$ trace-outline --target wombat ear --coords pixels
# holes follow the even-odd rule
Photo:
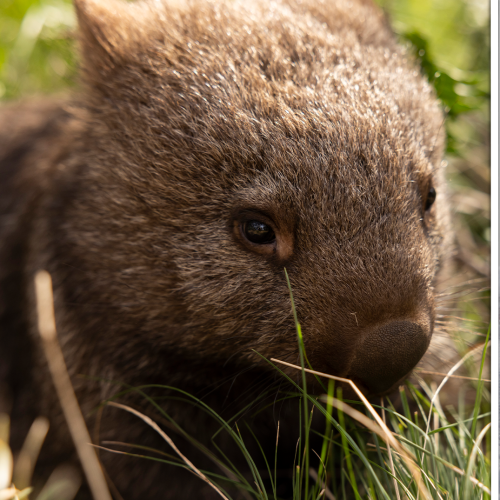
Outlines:
[[[101,76],[114,68],[123,64],[129,59],[128,55],[133,52],[132,48],[139,42],[141,32],[148,23],[147,21],[151,11],[145,3],[128,3],[123,0],[74,0],[75,7],[78,20],[82,55],[84,69],[91,72],[97,71]]]

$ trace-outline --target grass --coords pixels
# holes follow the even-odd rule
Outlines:
[[[301,382],[297,382],[280,369],[282,365],[294,366],[277,360],[267,360],[288,383],[289,389],[280,396],[300,399],[300,435],[297,445],[294,468],[290,478],[293,484],[293,500],[313,500],[323,498],[360,499],[490,499],[490,446],[487,437],[490,426],[490,414],[481,410],[488,393],[482,383],[489,342],[489,331],[481,350],[478,383],[474,404],[468,408],[462,403],[455,407],[443,408],[440,398],[446,379],[437,387],[431,387],[421,379],[419,388],[408,382],[400,390],[400,408],[396,409],[391,399],[380,400],[380,404],[369,403],[350,381],[360,400],[343,401],[341,387],[335,388],[335,381],[346,382],[346,380],[327,375],[328,385],[321,384],[325,390],[323,394],[309,394],[306,373],[324,376],[309,369],[300,326],[294,306],[292,290],[288,281],[292,308],[295,319],[301,366],[295,366],[301,373]],[[174,455],[137,445],[122,443],[104,443],[100,448],[107,451],[155,461],[188,469],[200,479],[210,484],[223,499],[233,498],[235,490],[253,499],[279,499],[277,475],[277,452],[279,444],[279,423],[273,465],[259,444],[266,466],[264,470],[258,467],[255,453],[248,449],[248,432],[244,438],[239,428],[246,427],[252,440],[257,439],[246,416],[247,410],[258,411],[268,395],[265,391],[249,405],[227,422],[201,400],[173,387],[146,386],[124,389],[113,398],[118,400],[130,392],[140,393],[159,418],[167,421],[172,429],[209,456],[224,474],[201,470],[181,453],[164,429],[155,420],[132,408],[112,401],[105,403],[133,414],[155,430],[170,446]],[[163,408],[161,402],[147,393],[152,388],[165,390],[192,403],[216,421],[220,428],[212,438],[213,449],[209,450],[186,432]],[[0,444],[0,498],[27,498],[31,490],[25,484],[20,492],[11,484],[12,458],[8,449],[4,423]],[[221,431],[227,433],[245,458],[246,466],[244,470],[236,468],[217,445],[216,438]],[[54,321],[45,321],[53,307],[47,300],[45,307],[39,306],[39,324],[45,341],[56,342]],[[54,356],[54,344],[47,350],[49,365],[64,365],[61,354]],[[324,418],[324,430],[319,431],[318,425],[313,423],[314,411]],[[310,436],[320,436],[322,442],[316,451],[309,443]],[[450,370],[449,377],[473,354],[473,350]],[[70,400],[56,384],[63,406]],[[13,477],[24,476],[21,468]],[[37,296],[43,298],[44,294],[39,292],[37,276]],[[136,452],[120,450],[125,445]],[[59,494],[43,498],[62,498]],[[55,374],[55,381],[65,377]],[[85,471],[85,457],[80,452]],[[50,287],[46,296],[50,303]],[[76,446],[85,448],[85,441]],[[40,449],[40,441],[35,448]]]
[[[489,332],[481,349],[478,385],[474,404],[469,408],[461,402],[457,409],[453,407],[443,408],[440,397],[444,384],[432,388],[421,379],[419,388],[409,382],[400,388],[400,408],[396,409],[390,399],[380,400],[380,404],[369,403],[366,399],[344,402],[340,386],[335,390],[334,380],[343,380],[331,376],[324,395],[310,394],[306,383],[307,359],[301,340],[300,324],[296,322],[301,363],[302,383],[298,383],[284,373],[278,360],[267,360],[289,384],[290,389],[281,396],[299,398],[301,402],[301,432],[297,445],[295,470],[290,479],[293,483],[293,500],[326,498],[345,499],[473,499],[490,499],[490,445],[487,438],[490,427],[490,412],[483,412],[482,407],[488,400],[488,394],[482,381],[489,343]],[[239,471],[222,453],[207,452],[218,463],[221,470],[231,471],[230,478],[208,471],[199,471],[178,452],[178,457],[158,458],[161,452],[153,454],[135,453],[136,457],[155,460],[189,469],[197,476],[219,488],[221,497],[233,498],[225,489],[228,485],[244,491],[248,498],[278,500],[276,474],[277,468],[276,457],[273,465],[266,457],[266,470],[260,471],[239,429],[250,425],[243,416],[248,407],[228,422],[201,401],[186,393],[181,393],[219,422],[220,430],[213,437],[213,445],[217,448],[215,437],[220,432],[227,432],[246,459],[248,469]],[[177,430],[200,449],[207,449],[185,433],[147,392],[148,387],[128,389],[139,391],[160,416],[167,419]],[[323,416],[325,423],[323,433],[313,424],[313,411]],[[322,445],[315,451],[308,445],[311,435],[321,435]],[[127,407],[119,406],[124,410],[133,412],[149,425],[154,425],[150,419]],[[254,413],[260,402],[255,400],[251,405]],[[278,423],[276,449],[279,445],[279,427]],[[263,392],[260,397],[263,403],[267,395]],[[169,391],[177,389],[164,386]],[[120,453],[131,454],[114,449]]]
[[[453,407],[443,408],[440,397],[444,384],[437,388],[431,387],[422,380],[419,387],[407,382],[400,390],[400,408],[396,409],[390,398],[375,404],[365,401],[344,401],[340,387],[335,390],[334,376],[330,378],[325,394],[310,394],[305,379],[307,356],[303,349],[300,326],[296,321],[301,358],[302,384],[298,383],[284,373],[278,360],[267,360],[287,380],[289,389],[280,396],[301,399],[301,420],[300,438],[297,444],[295,472],[291,476],[294,500],[327,498],[346,499],[485,499],[490,498],[490,448],[488,440],[490,413],[481,409],[488,396],[482,381],[489,339],[487,335],[480,360],[478,387],[474,404],[470,408],[460,402],[458,409]],[[116,397],[121,397],[131,391],[139,391],[160,417],[168,420],[176,431],[209,455],[227,475],[199,470],[173,447],[176,456],[161,457],[165,453],[136,446],[133,456],[190,469],[194,474],[218,488],[222,498],[233,498],[228,486],[245,492],[248,498],[278,500],[276,475],[278,464],[265,457],[266,469],[259,470],[256,458],[249,450],[240,428],[252,428],[243,416],[251,406],[253,414],[265,402],[267,394],[263,392],[259,398],[228,422],[200,400],[171,387],[162,387],[167,391],[175,391],[209,414],[221,426],[211,442],[217,450],[216,438],[220,431],[228,433],[246,460],[247,468],[238,471],[222,452],[210,451],[184,432],[181,425],[170,417],[156,400],[147,394],[149,387],[128,388]],[[151,419],[128,407],[119,405],[123,410],[132,412],[157,431],[171,445],[171,440]],[[313,422],[313,412],[323,415],[325,424],[322,433]],[[321,446],[315,451],[308,445],[309,437],[321,435]],[[108,446],[107,451],[129,454],[115,446],[114,450]],[[279,445],[279,424],[277,430],[276,451]]]
[[[460,397],[458,407],[443,408],[440,396],[446,380],[437,387],[430,386],[422,379],[418,387],[409,382],[400,388],[400,403],[397,409],[389,398],[377,404],[367,401],[359,392],[359,400],[343,400],[341,387],[335,387],[335,381],[344,381],[330,375],[320,394],[310,394],[306,380],[308,362],[290,288],[290,295],[297,333],[301,365],[296,367],[301,373],[301,380],[297,382],[280,369],[284,363],[277,360],[267,360],[288,383],[288,390],[282,391],[280,397],[300,399],[300,437],[297,445],[294,470],[290,477],[293,484],[293,500],[338,499],[408,499],[489,499],[491,447],[489,440],[490,413],[483,408],[488,402],[488,392],[483,381],[489,343],[489,331],[483,345],[472,350],[450,370],[450,376],[477,351],[481,352],[474,404],[467,406]],[[199,478],[213,486],[222,498],[234,498],[234,491],[244,492],[245,498],[278,500],[277,453],[280,441],[278,422],[274,464],[258,444],[266,465],[264,470],[257,465],[259,457],[249,449],[249,439],[257,439],[251,430],[251,420],[245,415],[254,414],[268,404],[265,390],[249,405],[228,421],[223,418],[202,401],[173,387],[145,386],[124,388],[108,404],[132,413],[156,431],[170,446],[173,454],[130,443],[103,443],[102,450],[155,461],[188,469]],[[19,459],[15,467],[8,446],[8,425],[4,416],[0,422],[0,499],[28,498],[30,475],[47,430],[47,422],[35,422],[36,432],[31,431],[24,449],[30,460]],[[213,450],[209,449],[186,432],[162,407],[161,400],[147,394],[153,388],[180,397],[201,409],[217,422],[219,429],[212,437]],[[132,408],[114,402],[131,392],[139,393],[160,420],[166,420],[177,435],[182,436],[208,455],[222,473],[201,470],[181,453],[164,430],[165,426]],[[75,483],[67,485],[69,479],[61,476],[59,483],[43,489],[36,500],[70,500],[76,492]],[[221,432],[227,433],[245,458],[246,468],[237,469],[217,445],[217,435]],[[314,412],[324,418],[323,428],[313,421]],[[316,449],[309,445],[309,438],[322,438]],[[244,438],[239,428],[248,429]],[[54,342],[57,337],[53,333],[50,340]],[[61,355],[53,363],[61,363]],[[39,322],[42,333],[43,318]],[[40,318],[44,316],[42,306]]]

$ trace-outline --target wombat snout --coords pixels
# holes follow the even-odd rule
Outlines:
[[[368,333],[356,352],[356,357],[350,369],[350,378],[361,381],[363,385],[372,393],[380,394],[389,390],[412,370],[423,356],[430,342],[432,331],[428,323],[409,320],[395,320],[377,327],[372,331]]]

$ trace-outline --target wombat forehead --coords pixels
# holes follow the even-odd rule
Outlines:
[[[333,54],[326,60],[301,60],[295,63],[286,57],[278,62],[271,76],[263,67],[271,63],[262,55],[256,56],[255,60],[238,60],[239,54],[230,53],[225,61],[211,61],[209,56],[188,66],[161,67],[156,78],[144,84],[151,86],[151,95],[155,102],[149,105],[150,109],[161,108],[165,117],[178,124],[198,129],[197,122],[202,116],[205,129],[212,127],[218,132],[234,127],[267,136],[288,136],[297,132],[304,136],[321,134],[352,135],[343,140],[355,140],[354,133],[372,128],[374,135],[378,133],[388,137],[405,135],[427,147],[438,134],[442,121],[442,114],[429,87],[414,69],[405,72],[404,86],[398,81],[402,75],[398,72],[405,63],[401,60],[393,67],[379,54],[373,54],[366,47],[364,57],[371,62],[341,62]],[[244,48],[236,46],[234,52],[244,52]],[[280,47],[276,47],[274,57],[278,57]]]
[[[300,220],[311,226],[325,224],[334,225],[337,218],[350,219],[362,219],[368,223],[397,214],[398,219],[404,218],[406,225],[421,219],[421,203],[420,183],[412,178],[415,174],[408,165],[368,165],[360,161],[356,166],[356,161],[343,163],[336,158],[328,159],[322,158],[323,165],[317,165],[311,157],[308,162],[302,164],[296,160],[288,162],[284,159],[280,162],[275,161],[259,172],[251,175],[247,172],[238,177],[238,182],[226,192],[232,193],[227,200],[233,212],[237,211],[254,210],[279,219],[286,218],[291,225]],[[392,218],[389,224],[395,224]]]
[[[431,135],[441,119],[430,88],[392,40],[387,38],[378,14],[371,7],[357,5],[355,9],[367,11],[354,13],[348,2],[336,2],[330,7],[315,8],[314,2],[290,3],[290,7],[275,2],[271,6],[254,2],[200,5],[197,1],[186,12],[170,14],[170,6],[165,7],[167,14],[158,17],[150,31],[142,27],[141,41],[132,43],[128,51],[120,50],[119,43],[107,49],[116,60],[109,64],[113,69],[104,72],[95,58],[90,61],[96,68],[87,65],[86,79],[105,80],[104,87],[112,90],[114,99],[134,100],[134,106],[145,101],[150,112],[142,115],[184,130],[191,127],[193,133],[203,133],[192,123],[198,119],[215,128],[246,127],[246,123],[256,119],[282,121],[285,128],[301,128],[303,121],[337,121],[346,128],[357,126],[351,121],[358,116],[371,121],[369,125],[376,128],[378,122],[391,122],[389,129],[401,133],[405,129],[423,137]],[[384,44],[373,33],[369,35],[362,29],[368,14],[373,14],[369,26],[379,24]],[[123,22],[114,20],[104,31],[113,42],[113,25]],[[96,49],[88,43],[83,49],[91,58]],[[131,18],[124,17],[132,32],[136,29]],[[315,10],[330,10],[329,15],[321,15]],[[119,78],[114,73],[127,75]]]
[[[176,130],[167,129],[162,133],[168,140],[158,146],[159,153],[154,165],[139,160],[140,169],[161,169],[161,176],[155,175],[154,182],[165,186],[166,191],[178,190],[178,184],[172,182],[172,178],[177,182],[182,179],[184,183],[183,191],[210,197],[210,203],[241,206],[245,208],[287,210],[313,199],[326,206],[336,203],[352,203],[356,200],[364,200],[363,203],[396,207],[417,200],[420,192],[427,189],[440,163],[431,164],[422,146],[400,135],[393,140],[381,131],[359,124],[336,128],[324,123],[315,129],[289,130],[286,136],[280,126],[266,124],[266,134],[259,128],[260,122],[254,120],[249,128],[240,128],[233,126],[218,130],[207,119],[199,132],[188,139],[180,132],[183,143],[176,137]],[[215,141],[213,135],[220,135],[219,141]],[[138,154],[135,149],[126,154]],[[317,133],[322,126],[323,136]]]
[[[427,184],[439,170],[440,162],[433,158],[427,147],[400,133],[394,137],[383,127],[373,128],[366,123],[351,121],[348,125],[338,121],[334,124],[325,123],[309,129],[291,130],[285,136],[279,126],[272,132],[265,135],[256,133],[231,137],[229,144],[218,144],[218,149],[222,154],[225,169],[232,171],[237,185],[242,187],[251,186],[258,187],[261,191],[282,189],[292,192],[296,189],[318,193],[343,185],[349,187],[363,186],[365,191],[385,187],[388,193],[395,189],[400,191],[407,183]],[[239,152],[233,152],[236,145]]]

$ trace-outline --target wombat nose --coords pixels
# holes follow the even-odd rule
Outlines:
[[[350,375],[354,380],[358,379],[369,389],[371,393],[378,394],[385,392],[411,371],[420,360],[426,351],[430,341],[430,328],[421,324],[406,320],[400,320],[384,324],[368,334],[356,352],[356,357],[350,370]]]

